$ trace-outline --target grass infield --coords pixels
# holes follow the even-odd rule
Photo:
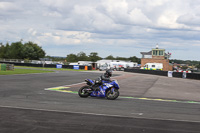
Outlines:
[[[8,75],[21,74],[26,74],[39,73],[47,73],[54,72],[54,71],[40,70],[25,69],[24,69],[16,69],[12,71],[0,71],[0,75]]]

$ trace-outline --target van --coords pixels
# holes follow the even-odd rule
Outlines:
[[[161,63],[147,63],[142,67],[141,68],[141,69],[148,70],[163,70],[163,64]]]

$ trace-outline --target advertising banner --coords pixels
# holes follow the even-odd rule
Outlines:
[[[62,68],[62,64],[58,64],[57,63],[56,68]]]
[[[168,77],[173,77],[173,71],[168,71]]]
[[[74,69],[78,70],[79,69],[79,65],[74,65],[73,68]]]
[[[186,72],[184,70],[182,77],[182,78],[186,78]]]

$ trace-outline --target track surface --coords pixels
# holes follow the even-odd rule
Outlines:
[[[94,79],[101,75],[101,72],[81,72],[59,71],[55,73],[40,74],[0,76],[0,132],[15,133],[30,133],[41,132],[54,133],[67,132],[71,133],[76,132],[116,132],[157,133],[199,133],[200,129],[200,106],[199,101],[200,82],[196,80],[190,80],[140,74],[119,72],[114,73],[119,76],[114,78],[119,80],[118,81],[121,87],[120,90],[121,98],[114,100],[107,100],[103,98],[81,98],[76,94],[66,93],[46,90],[44,89],[60,86],[70,86],[69,90],[78,91],[79,86],[71,84],[81,83],[86,78]],[[179,101],[195,101],[198,103],[190,103],[172,102],[157,100],[149,100],[122,98],[125,97],[131,97],[131,96],[140,98],[157,99],[169,99]]]

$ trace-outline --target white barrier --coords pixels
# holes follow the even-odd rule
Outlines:
[[[168,71],[168,77],[173,77],[173,71]]]

